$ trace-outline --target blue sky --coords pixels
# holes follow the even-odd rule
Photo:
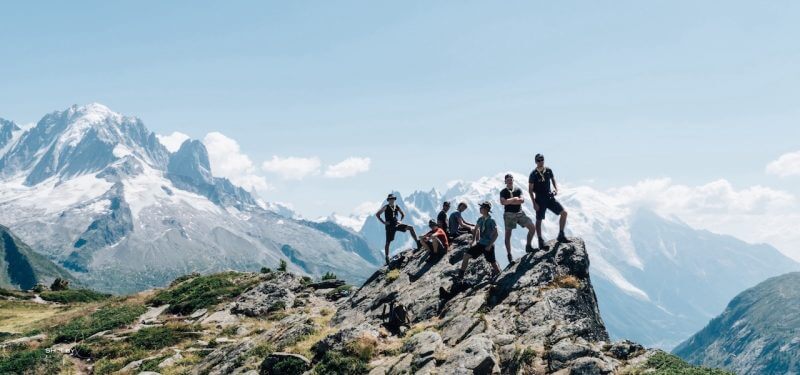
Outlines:
[[[3,21],[0,25],[0,116],[22,123],[36,122],[43,114],[79,103],[100,102],[123,114],[139,116],[151,130],[164,135],[177,131],[202,140],[215,131],[238,143],[243,158],[230,158],[228,162],[251,162],[250,168],[231,167],[232,178],[262,177],[272,188],[260,194],[267,200],[288,202],[307,217],[350,211],[363,201],[381,201],[388,191],[442,188],[453,179],[471,180],[509,170],[529,172],[534,154],[542,151],[562,181],[605,189],[634,184],[645,179],[668,177],[676,184],[698,186],[723,178],[737,190],[759,185],[796,195],[800,190],[800,176],[768,174],[765,165],[783,155],[800,150],[800,22],[800,3],[788,1],[754,2],[641,1],[597,2],[428,2],[151,2],[55,2],[47,5],[19,2],[0,5]],[[368,170],[345,178],[326,178],[327,167],[352,157],[369,159]],[[290,156],[312,161],[307,175],[288,180],[273,171],[291,168]],[[283,169],[264,170],[261,165],[277,155]]]

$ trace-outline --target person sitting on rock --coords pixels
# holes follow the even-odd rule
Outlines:
[[[385,252],[385,261],[387,265],[389,262],[389,250],[391,242],[395,239],[395,235],[397,231],[404,232],[409,231],[417,246],[419,248],[420,244],[414,229],[412,226],[401,223],[405,216],[405,214],[401,208],[396,205],[396,196],[390,193],[387,198],[388,203],[381,208],[375,215],[385,226],[386,233]],[[385,217],[381,217],[382,213]]]
[[[444,230],[440,227],[436,221],[430,219],[429,224],[431,230],[421,237],[421,248],[431,252],[436,255],[439,255],[439,251],[442,255],[447,252],[449,245],[447,236]]]
[[[466,222],[467,221],[463,220],[462,213],[466,210],[468,206],[465,202],[461,202],[457,207],[457,210],[450,214],[449,219],[449,234],[451,238],[455,238],[465,233],[471,233],[474,229],[474,225]]]
[[[536,214],[536,228],[539,248],[543,250],[545,248],[544,241],[542,237],[542,222],[548,209],[560,217],[559,223],[560,227],[557,242],[567,243],[571,241],[565,236],[564,231],[567,219],[567,212],[559,202],[555,198],[558,192],[557,184],[552,170],[544,165],[544,156],[541,154],[536,154],[535,158],[536,166],[529,176],[529,192]],[[553,189],[551,192],[551,183],[552,182]]]
[[[493,277],[499,274],[500,270],[495,257],[494,244],[498,236],[497,226],[494,220],[490,215],[491,211],[491,202],[484,202],[480,204],[480,210],[481,216],[477,221],[473,234],[473,238],[470,248],[464,253],[461,268],[459,272],[459,280],[463,280],[470,259],[479,257],[483,255],[493,268]]]
[[[437,223],[440,228],[447,234],[449,232],[448,228],[447,213],[450,208],[450,202],[446,200],[443,204],[442,209],[438,214],[437,219]]]
[[[519,225],[528,229],[526,249],[526,252],[534,251],[531,244],[536,229],[532,221],[521,208],[524,201],[522,189],[514,186],[514,177],[510,174],[505,174],[505,180],[506,187],[500,193],[500,202],[504,207],[505,245],[509,263],[513,263],[513,257],[511,251],[511,242],[512,232],[515,227]]]

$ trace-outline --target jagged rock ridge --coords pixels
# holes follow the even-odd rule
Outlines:
[[[383,355],[371,362],[373,374],[413,371],[445,373],[548,373],[562,371],[569,373],[612,373],[632,364],[644,361],[651,354],[640,346],[629,342],[611,343],[600,315],[588,272],[589,262],[583,242],[578,239],[569,244],[549,243],[550,251],[525,255],[501,273],[495,282],[490,281],[490,268],[484,259],[472,260],[465,277],[465,287],[454,296],[439,294],[440,286],[450,291],[469,238],[467,234],[458,239],[452,251],[440,259],[422,251],[405,251],[393,258],[389,266],[378,271],[350,298],[340,306],[332,321],[340,331],[324,340],[321,347],[327,349],[342,348],[348,340],[370,334],[380,342],[383,338],[384,306],[393,301],[408,307],[411,313],[411,327],[403,353],[396,355]],[[421,332],[415,333],[418,327],[425,327]]]

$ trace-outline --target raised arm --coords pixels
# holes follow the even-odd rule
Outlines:
[[[375,215],[378,220],[385,225],[386,223],[384,219],[381,216],[384,212],[386,210],[386,206],[384,204]]]

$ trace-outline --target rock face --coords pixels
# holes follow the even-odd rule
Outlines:
[[[675,349],[674,353],[691,363],[714,367],[722,367],[739,374],[788,374],[800,372],[800,339],[797,334],[800,330],[800,273],[795,272],[769,279],[754,287],[743,292],[733,299],[723,313],[711,321],[706,327]]]
[[[410,370],[441,373],[550,373],[562,370],[566,373],[605,374],[617,371],[633,359],[646,357],[647,352],[641,346],[627,342],[611,344],[599,312],[588,272],[589,262],[583,241],[579,239],[567,244],[549,242],[549,251],[525,255],[507,268],[492,283],[489,264],[482,258],[470,262],[463,284],[453,284],[470,236],[465,235],[455,241],[454,249],[442,257],[433,257],[422,251],[405,251],[394,257],[389,266],[378,271],[349,299],[340,306],[332,321],[341,330],[323,341],[317,349],[323,351],[347,345],[347,340],[384,330],[384,307],[391,302],[407,307],[411,314],[411,329],[387,334],[407,336],[403,353],[396,356],[383,355],[373,361],[373,373],[400,373]],[[441,286],[446,293],[439,292]]]
[[[34,252],[31,248],[17,237],[7,228],[0,224],[0,287],[7,288],[18,288],[24,290],[32,289],[38,283],[48,284],[57,278],[74,282],[76,281],[68,272],[38,253]]]

